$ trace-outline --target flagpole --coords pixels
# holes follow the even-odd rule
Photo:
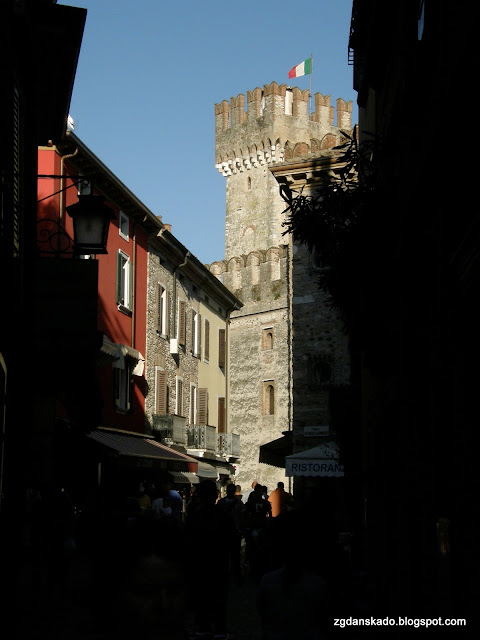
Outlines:
[[[310,91],[309,99],[310,97],[310,106],[309,117],[312,112],[312,85],[313,65],[313,54],[311,53],[311,63],[310,82],[310,88],[309,93]]]

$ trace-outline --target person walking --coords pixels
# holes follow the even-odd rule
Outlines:
[[[249,488],[244,492],[242,496],[242,500],[244,504],[247,504],[249,496],[253,493],[258,482],[259,481],[255,480],[252,483],[250,488]]]
[[[232,574],[236,581],[238,586],[241,586],[243,580],[241,572],[241,544],[244,532],[244,522],[245,506],[241,500],[236,494],[236,488],[234,484],[228,484],[226,490],[226,496],[220,499],[216,504],[216,508],[226,515],[232,520],[235,530],[232,534],[231,545],[229,552],[230,560],[230,569]]]
[[[271,516],[271,506],[269,502],[263,498],[263,487],[257,483],[254,490],[250,495],[245,509],[246,513],[245,552],[247,562],[254,578],[258,580],[261,574],[262,564],[262,533],[266,522]]]
[[[284,512],[293,507],[293,497],[289,492],[285,491],[283,482],[279,481],[277,484],[277,488],[271,493],[268,499],[271,505],[272,517],[277,517],[279,514]]]
[[[202,587],[198,590],[194,603],[194,612],[196,631],[200,638],[209,634],[219,638],[228,638],[227,627],[228,574],[230,551],[235,530],[233,520],[216,505],[217,491],[216,484],[211,480],[203,480],[197,487],[195,494],[197,498],[197,506],[187,514],[186,525],[187,543],[189,551],[195,559],[197,569],[202,581]]]

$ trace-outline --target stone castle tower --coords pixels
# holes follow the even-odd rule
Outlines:
[[[309,91],[274,83],[247,92],[247,110],[243,94],[215,105],[216,167],[226,178],[225,258],[210,265],[210,269],[244,304],[241,310],[233,313],[229,331],[230,361],[229,400],[227,410],[229,430],[241,435],[241,458],[237,480],[245,490],[255,479],[273,490],[278,480],[285,480],[284,469],[259,462],[259,448],[292,430],[294,421],[294,404],[295,352],[303,338],[298,336],[294,342],[294,312],[296,269],[301,271],[301,298],[316,302],[318,288],[316,276],[302,263],[309,258],[304,255],[296,267],[295,256],[298,252],[290,236],[283,235],[284,202],[279,193],[279,185],[271,170],[274,165],[292,163],[295,159],[322,155],[343,141],[342,130],[351,131],[352,103],[337,99],[337,123],[334,125],[335,109],[330,104],[330,96],[314,95],[315,113],[308,114]]]

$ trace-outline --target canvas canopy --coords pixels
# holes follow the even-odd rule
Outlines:
[[[303,476],[344,477],[344,466],[339,461],[339,454],[338,445],[334,442],[326,442],[318,446],[296,453],[285,458],[285,472],[286,476]]]

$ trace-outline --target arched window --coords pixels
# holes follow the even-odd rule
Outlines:
[[[267,388],[267,401],[268,405],[267,409],[268,409],[267,413],[270,415],[274,415],[274,386],[272,385],[268,385]]]
[[[270,380],[263,383],[263,404],[262,411],[263,415],[274,415],[275,411],[275,392],[274,381]]]
[[[262,334],[262,350],[269,350],[273,349],[273,342],[274,338],[273,333],[273,328],[272,327],[263,329]]]

